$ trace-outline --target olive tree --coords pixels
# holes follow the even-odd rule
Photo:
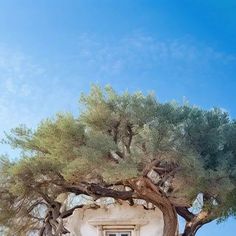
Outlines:
[[[0,224],[3,235],[29,235],[33,232],[41,236],[46,235],[53,236],[67,234],[68,230],[64,224],[64,220],[72,214],[75,209],[83,207],[79,204],[69,207],[59,200],[62,195],[65,199],[72,194],[77,195],[87,195],[96,200],[103,197],[111,197],[116,200],[125,200],[132,205],[136,199],[141,199],[159,208],[163,212],[164,225],[163,236],[175,236],[178,228],[178,215],[182,216],[186,222],[183,236],[194,236],[199,228],[215,219],[223,220],[230,216],[236,215],[236,121],[232,120],[226,112],[216,108],[209,110],[204,110],[188,104],[180,105],[176,103],[159,103],[153,94],[144,95],[140,92],[118,94],[110,86],[103,89],[97,86],[93,86],[89,94],[81,96],[80,116],[76,117],[69,113],[59,114],[53,119],[45,119],[33,130],[29,129],[24,125],[15,128],[5,135],[4,142],[20,150],[19,158],[15,160],[5,155],[1,156],[0,175]],[[193,204],[201,197],[198,211],[193,211]]]

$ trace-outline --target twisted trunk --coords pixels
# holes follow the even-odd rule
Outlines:
[[[163,236],[173,236],[177,235],[177,226],[178,228],[177,215],[175,209],[163,191],[156,186],[148,179],[144,177],[139,177],[141,178],[130,180],[129,180],[127,184],[133,189],[134,189],[138,196],[138,197],[154,204],[155,205],[162,211],[163,215],[164,223]]]

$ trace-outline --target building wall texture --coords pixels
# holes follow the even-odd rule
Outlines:
[[[87,206],[80,209],[75,210],[72,216],[69,217],[65,227],[70,231],[70,236],[105,236],[106,229],[126,229],[132,232],[132,236],[162,236],[164,223],[163,222],[163,216],[161,211],[157,208],[150,210],[146,210],[140,205],[129,206],[126,202],[119,204],[101,205],[100,208],[94,209]]]

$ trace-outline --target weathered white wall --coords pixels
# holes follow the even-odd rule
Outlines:
[[[130,206],[126,203],[121,204],[123,205],[117,204],[113,204],[105,206],[101,206],[101,208],[95,209],[84,208],[75,210],[72,216],[69,217],[66,226],[70,232],[69,236],[98,236],[98,227],[91,225],[91,221],[112,221],[116,222],[118,221],[127,222],[127,223],[136,221],[139,222],[144,222],[147,224],[140,227],[140,236],[162,236],[163,232],[163,218],[162,214],[160,210],[156,208],[155,210],[145,210],[141,205],[134,206]]]

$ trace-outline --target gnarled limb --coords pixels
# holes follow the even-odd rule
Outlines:
[[[84,194],[88,195],[93,196],[96,198],[105,197],[111,197],[117,199],[125,200],[129,200],[136,196],[134,194],[134,193],[132,190],[128,191],[121,191],[115,190],[111,188],[99,185],[100,184],[86,183],[82,183],[84,184],[76,185],[71,185],[65,186],[65,189],[70,192],[78,195],[80,194]]]
[[[197,231],[205,224],[210,222],[215,219],[213,217],[212,219],[211,212],[206,210],[202,210],[201,212],[196,215],[189,221],[187,221],[185,226],[184,233],[183,232],[182,236],[195,236]]]
[[[191,221],[195,216],[195,214],[193,214],[193,213],[189,211],[187,207],[177,207],[175,208],[177,213],[187,221]]]
[[[202,209],[198,214],[194,214],[191,212],[186,208],[176,208],[178,214],[182,216],[185,220],[186,222],[184,231],[182,235],[183,236],[195,236],[197,231],[205,224],[210,222],[214,220],[216,216],[215,216],[214,212],[214,208],[213,208],[208,207],[210,206],[204,207],[208,202],[208,204],[211,203],[212,199],[211,200],[212,196],[208,193],[204,193],[203,196],[203,205]]]
[[[138,196],[140,198],[152,203],[157,206],[161,210],[163,214],[164,224],[163,236],[175,236],[177,233],[177,215],[175,209],[169,200],[163,192],[163,191],[153,184],[149,179],[144,177],[129,180],[127,180],[126,183],[129,186],[133,189],[134,189]]]

